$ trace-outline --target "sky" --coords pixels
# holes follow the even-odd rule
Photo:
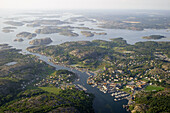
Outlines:
[[[49,9],[143,9],[166,10],[170,10],[170,0],[0,0],[0,9],[41,9],[45,10]]]

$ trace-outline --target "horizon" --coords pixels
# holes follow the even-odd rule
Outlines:
[[[0,10],[1,9],[9,9],[14,10],[12,9],[21,10],[76,10],[74,9],[78,10],[82,9],[83,10],[91,9],[89,10],[97,10],[101,9],[106,10],[104,9],[113,10],[128,10],[126,9],[133,10],[170,10],[169,4],[170,6],[170,0],[118,0],[85,0],[87,1],[81,0],[49,0],[51,1],[45,0],[5,0],[1,0]]]

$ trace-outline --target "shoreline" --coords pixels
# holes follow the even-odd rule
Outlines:
[[[43,54],[37,53],[35,54],[39,54],[46,57],[49,57],[48,60],[50,62],[54,64],[54,65],[58,65],[64,67],[69,68],[72,70],[70,71],[75,70],[86,73],[89,77],[91,74],[89,73],[95,74],[93,75],[97,74],[96,75],[98,74],[92,71],[87,70],[89,69],[84,69],[76,67],[73,67],[73,66],[61,63],[55,63],[50,56],[47,56]],[[124,105],[122,105],[123,109],[126,109],[127,112],[129,112],[129,108],[128,110],[129,105],[130,104],[128,104],[131,98],[132,97],[128,97],[131,96],[127,93],[129,96],[125,97],[122,99],[118,99],[115,101],[116,98],[110,95],[112,95],[112,93],[111,92],[107,93],[109,92],[106,93],[104,94],[108,94],[112,97],[113,97],[113,102],[118,102],[123,100],[127,100],[127,102],[128,100],[127,105],[122,104]],[[96,87],[100,92],[104,93],[104,92],[100,90],[100,89]],[[116,92],[120,92],[120,90],[116,90]],[[77,78],[78,82],[80,78],[79,79],[79,75],[78,76],[78,80]],[[91,84],[90,87],[93,87]]]

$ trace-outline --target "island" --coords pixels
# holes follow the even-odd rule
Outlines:
[[[43,45],[50,44],[52,42],[51,38],[47,37],[48,38],[36,39],[29,42],[30,45]]]
[[[28,24],[25,26],[30,27],[40,27],[42,25],[38,24],[33,24],[35,23],[31,24]]]
[[[87,22],[85,21],[89,22],[93,22],[91,23],[97,22],[95,20],[82,16],[78,16],[80,17],[72,17],[68,19],[67,20],[67,21],[76,22]]]
[[[6,30],[9,29],[17,29],[17,27],[13,27],[9,26],[8,27],[4,27],[2,28]]]
[[[16,26],[21,26],[25,25],[21,22],[11,21],[5,21],[7,22],[3,22],[6,24]]]
[[[37,36],[37,34],[28,32],[23,32],[19,33],[15,36],[18,37],[30,39],[32,39],[32,38]]]
[[[58,34],[71,37],[76,37],[80,35],[71,31],[73,30],[65,30],[61,32]]]
[[[120,11],[119,14],[108,12],[104,14],[100,13],[101,14],[93,12],[92,15],[87,15],[88,17],[93,18],[97,20],[98,27],[109,29],[125,29],[130,30],[141,31],[147,29],[169,29],[170,17],[164,12],[158,12],[157,14],[153,14],[154,16],[151,17],[152,14],[151,13],[145,14],[147,15],[140,14],[136,14],[136,12],[130,11],[125,13],[124,11]],[[163,13],[165,14],[165,18],[163,17]]]
[[[100,33],[94,32],[93,33],[93,34],[98,35],[107,35],[107,33],[103,32],[98,32]]]
[[[3,28],[2,32],[7,33],[14,32],[14,29],[18,29],[15,27],[3,27]]]
[[[87,37],[93,37],[95,35],[91,32],[89,31],[81,31],[82,35],[86,36]]]
[[[75,27],[67,26],[57,26],[59,27],[51,26],[47,26],[49,27],[45,27],[41,29],[37,29],[34,31],[38,34],[47,34],[60,33],[58,34],[71,37],[75,37],[80,36],[76,33],[74,33],[72,29]]]
[[[53,20],[49,19],[51,20],[34,20],[32,23],[34,24],[43,26],[44,25],[50,25],[48,26],[53,25],[51,26],[55,25],[69,24],[69,22],[67,22],[59,20]]]
[[[93,37],[95,35],[107,35],[107,33],[103,32],[98,32],[100,33],[88,31],[81,31],[82,35],[86,36],[87,37]]]
[[[167,38],[165,36],[159,35],[152,35],[148,36],[141,37],[144,39],[152,39],[156,40],[164,38]]]
[[[14,32],[14,30],[7,29],[3,29],[2,32],[7,33]]]
[[[102,29],[97,29],[86,27],[74,27],[72,28],[85,30],[98,31],[102,31]]]
[[[37,29],[36,28],[35,33],[40,34],[49,34],[58,33],[62,31],[60,28],[56,27],[45,27],[41,29]]]
[[[18,38],[13,40],[16,41],[20,42],[25,41],[21,38]]]

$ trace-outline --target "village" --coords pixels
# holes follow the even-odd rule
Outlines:
[[[104,69],[101,73],[100,71],[100,77],[98,77],[99,75],[90,75],[87,80],[87,84],[92,85],[90,86],[98,88],[101,92],[105,93],[109,93],[110,95],[114,97],[113,101],[117,101],[125,99],[132,100],[134,98],[135,92],[137,92],[144,89],[146,86],[151,85],[153,84],[151,83],[149,83],[143,80],[138,80],[137,78],[139,75],[136,77],[135,78],[124,75],[125,76],[120,76],[120,75],[125,73],[121,70],[116,70],[112,71],[112,74],[109,74],[111,75],[104,73],[109,70],[105,67],[104,68]],[[152,79],[157,80],[156,77],[158,76],[152,76]],[[146,78],[148,77],[144,78],[150,80],[150,78]],[[109,78],[106,78],[107,77]]]
[[[81,90],[86,91],[87,89],[81,85],[80,84],[76,84],[72,83],[75,81],[79,81],[79,79],[76,74],[75,74],[72,72],[65,70],[59,70],[55,72],[47,77],[43,79],[39,82],[35,84],[34,85],[34,86],[41,87],[53,86],[59,88],[63,90],[68,89],[72,89],[73,87],[79,90]],[[57,72],[60,71],[59,73]]]

